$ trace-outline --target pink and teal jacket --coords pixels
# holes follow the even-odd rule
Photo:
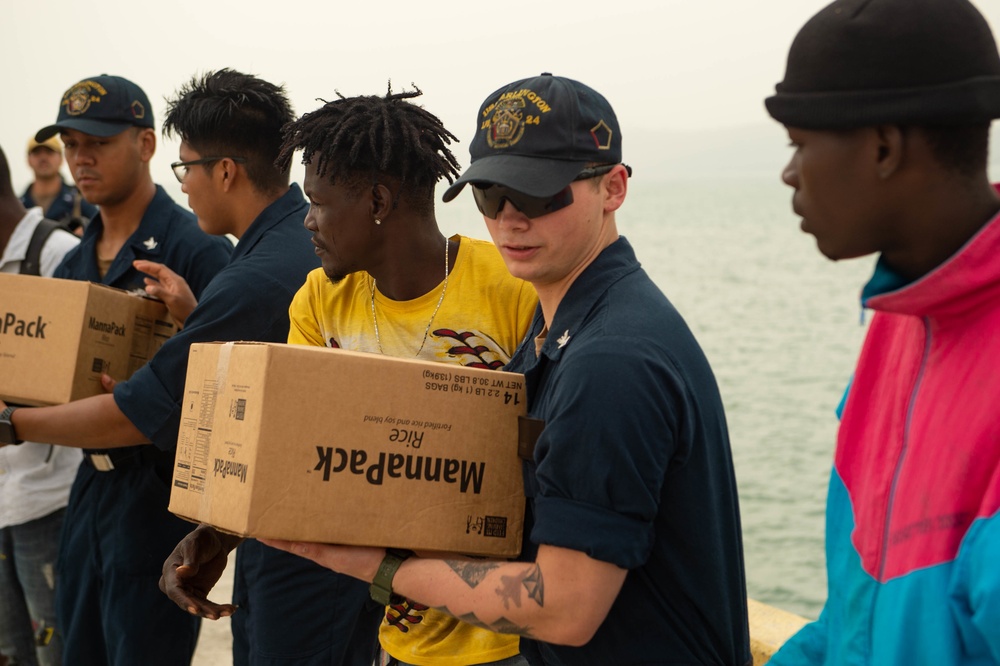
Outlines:
[[[774,666],[797,664],[852,665],[1000,665],[1000,338],[1000,214],[949,260],[915,282],[903,285],[880,263],[862,295],[863,305],[875,310],[843,411],[827,505],[826,544],[829,597],[819,619],[798,632],[770,662]]]

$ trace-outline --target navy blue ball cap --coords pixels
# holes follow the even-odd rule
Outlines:
[[[152,108],[144,91],[136,84],[122,77],[103,74],[81,80],[69,88],[63,95],[56,123],[39,130],[35,136],[36,141],[41,142],[65,129],[73,129],[90,135],[102,137],[115,136],[131,126],[154,128]]]
[[[529,195],[541,197],[554,195],[567,186],[589,164],[622,162],[622,140],[620,128],[612,107],[600,93],[577,81],[545,73],[539,76],[520,80],[494,91],[483,103],[477,116],[476,132],[470,147],[471,162],[469,168],[444,192],[445,203],[455,198],[467,183],[485,183],[502,185]]]

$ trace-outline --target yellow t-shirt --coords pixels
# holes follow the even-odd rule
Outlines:
[[[444,290],[444,281],[421,297],[408,301],[393,301],[380,294],[367,272],[352,273],[334,286],[320,269],[313,270],[291,304],[289,343],[333,347],[376,353],[402,357],[418,357],[423,360],[498,369],[508,361],[530,325],[538,300],[532,285],[510,275],[493,243],[455,235],[450,242],[459,242],[458,254]],[[519,637],[498,634],[465,623],[445,614],[408,601],[398,606],[388,606],[378,635],[383,649],[398,660],[420,666],[463,666],[501,660],[518,654]]]

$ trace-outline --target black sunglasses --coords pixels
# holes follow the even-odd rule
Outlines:
[[[491,219],[496,219],[505,202],[509,202],[527,217],[533,219],[556,211],[566,207],[573,203],[572,189],[569,185],[555,194],[547,197],[538,197],[529,195],[502,185],[473,183],[473,194],[478,208],[483,215]],[[618,164],[608,164],[583,169],[572,181],[586,180],[609,173]],[[632,170],[626,166],[630,175]]]

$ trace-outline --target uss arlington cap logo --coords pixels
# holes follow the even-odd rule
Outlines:
[[[558,100],[551,104],[539,93],[527,87],[503,92],[496,101],[486,106],[482,111],[483,120],[480,129],[485,131],[485,139],[488,146],[493,149],[502,149],[514,146],[522,139],[528,126],[541,125],[544,115],[554,111],[553,117],[558,118],[560,114],[553,106]],[[599,116],[595,125],[589,128],[589,134],[593,144],[593,148],[599,151],[607,151],[612,150],[614,131],[604,117]],[[551,81],[550,77],[542,80],[547,83]]]
[[[489,129],[487,135],[487,143],[492,148],[503,148],[511,146],[517,143],[523,135],[524,131],[523,121],[526,104],[523,98],[502,100],[496,104],[495,112],[489,124]]]
[[[481,129],[487,130],[485,139],[490,148],[500,149],[510,147],[516,144],[523,136],[527,125],[541,125],[542,115],[552,110],[549,104],[538,94],[527,88],[506,92],[495,102],[483,110],[483,116],[490,119],[483,122]]]
[[[72,86],[64,95],[63,104],[67,114],[71,116],[78,116],[87,112],[93,102],[100,103],[103,96],[107,94],[107,90],[98,83],[90,80],[86,80]]]

